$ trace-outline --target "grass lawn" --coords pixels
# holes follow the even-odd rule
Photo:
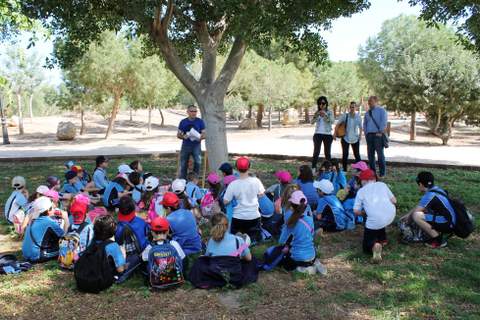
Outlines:
[[[397,244],[398,231],[392,226],[387,229],[390,243],[385,249],[384,261],[379,265],[372,265],[361,251],[362,228],[358,227],[355,231],[324,235],[318,242],[318,255],[328,269],[328,276],[308,276],[279,270],[261,274],[257,283],[239,290],[195,290],[188,284],[175,290],[153,293],[146,287],[142,278],[137,276],[120,286],[115,286],[98,295],[83,294],[76,291],[72,274],[59,269],[55,261],[35,266],[33,270],[17,275],[0,277],[0,318],[34,319],[39,318],[101,319],[186,318],[224,319],[239,318],[311,319],[398,319],[480,319],[480,247],[478,231],[467,240],[453,238],[446,249],[432,250],[421,245],[409,246]],[[22,163],[0,163],[0,171],[4,173],[0,185],[0,202],[3,206],[10,192],[10,179],[16,175],[25,175],[30,192],[51,174],[62,176],[63,162],[42,161]],[[452,195],[462,198],[478,219],[480,210],[480,172],[449,170],[432,170],[439,185],[445,187]],[[419,168],[390,168],[386,180],[398,200],[397,217],[401,216],[417,203],[420,196],[414,180]],[[267,186],[274,182],[273,172],[283,167],[295,173],[300,162],[254,159],[252,168]],[[176,160],[144,158],[144,169],[164,179],[175,175]],[[18,252],[21,244],[3,221],[0,225],[0,252],[11,251]],[[260,256],[269,243],[252,249],[255,255]],[[117,167],[121,160],[111,160],[111,168]],[[93,163],[85,163],[85,167],[92,172]],[[128,162],[134,159],[124,158],[122,162]]]

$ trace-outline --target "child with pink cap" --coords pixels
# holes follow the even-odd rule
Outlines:
[[[275,173],[275,177],[277,178],[278,183],[277,183],[273,185],[268,188],[267,189],[265,193],[275,202],[276,200],[280,198],[287,185],[291,183],[292,181],[292,176],[289,171],[285,170],[280,170]]]
[[[207,179],[208,191],[202,199],[200,204],[202,216],[208,218],[212,217],[216,213],[222,212],[222,209],[220,205],[220,199],[222,188],[221,179],[216,172],[212,172],[208,174]]]

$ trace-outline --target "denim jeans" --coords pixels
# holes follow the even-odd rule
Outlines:
[[[375,153],[377,154],[379,167],[379,176],[385,176],[386,172],[386,162],[384,154],[383,138],[382,136],[378,136],[374,133],[368,133],[366,136],[369,166],[372,170],[376,172],[376,164]]]
[[[180,153],[180,178],[186,179],[187,175],[188,163],[190,155],[193,157],[194,165],[194,172],[198,175],[200,174],[201,158],[201,144],[200,143],[193,145],[187,144],[183,144]]]

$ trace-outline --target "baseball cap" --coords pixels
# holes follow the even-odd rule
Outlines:
[[[12,188],[16,189],[17,190],[21,189],[21,188],[25,187],[26,183],[26,181],[24,177],[20,176],[15,176],[12,180]]]
[[[151,191],[158,187],[159,185],[159,179],[153,176],[151,176],[146,179],[145,180],[144,184],[145,188],[147,191]]]
[[[290,173],[291,172],[289,172],[285,170],[283,170],[276,172],[275,175],[279,180],[282,183],[289,183],[292,181],[292,177]]]
[[[56,191],[52,189],[50,189],[44,193],[44,196],[48,197],[54,201],[57,202],[59,201],[59,193]]]
[[[66,168],[71,169],[71,167],[75,165],[75,161],[71,160],[69,160],[64,163],[64,164]]]
[[[41,185],[37,187],[36,191],[38,194],[45,195],[46,192],[50,190],[49,189],[48,187],[44,185]]]
[[[307,204],[307,200],[305,195],[304,194],[301,190],[295,190],[291,195],[289,201],[290,203],[298,205],[301,204],[302,200],[304,200],[304,203]]]
[[[250,166],[250,162],[248,158],[246,157],[241,157],[236,160],[236,166],[238,170],[248,170]]]
[[[172,183],[171,187],[173,192],[174,192],[177,194],[184,192],[186,187],[186,180],[184,179],[175,179]]]
[[[357,162],[352,164],[351,167],[358,170],[363,171],[364,171],[370,168],[368,166],[364,161],[359,161]]]
[[[72,170],[70,170],[65,173],[65,178],[67,181],[76,177],[77,175],[77,173]]]
[[[37,216],[42,213],[51,209],[53,204],[52,205],[52,201],[47,197],[43,196],[41,196],[34,201],[33,206],[34,211],[36,215]]]
[[[221,182],[221,180],[217,173],[215,172],[210,172],[207,177],[207,181],[212,184],[217,184]]]
[[[370,169],[369,169],[362,171],[359,176],[359,179],[363,181],[374,180],[375,180],[376,176],[374,171]]]
[[[323,179],[319,181],[314,181],[313,186],[321,191],[326,194],[331,194],[334,190],[334,188],[333,183],[326,179]]]
[[[124,174],[128,174],[134,171],[129,165],[125,164],[121,164],[118,168],[118,172]]]
[[[58,184],[59,184],[60,180],[58,177],[54,176],[49,176],[48,178],[47,176],[46,182],[49,188],[53,188],[54,187]]]
[[[177,207],[179,203],[179,199],[177,195],[175,193],[171,192],[166,192],[163,197],[162,201],[161,202],[162,205],[168,207],[172,207],[176,208]]]
[[[159,232],[167,232],[169,229],[170,225],[167,219],[163,217],[159,216],[157,216],[151,221],[150,226],[152,231]]]
[[[84,222],[86,215],[88,207],[88,206],[83,200],[76,197],[75,197],[73,202],[70,207],[70,212],[73,218],[73,223],[76,224],[80,224]]]
[[[75,165],[71,167],[71,170],[77,173],[84,170],[83,169],[82,167],[78,165]]]
[[[218,169],[226,175],[231,175],[233,172],[233,168],[231,164],[227,162],[224,162]]]
[[[224,177],[223,182],[225,186],[229,185],[229,184],[237,179],[234,175],[229,175]]]

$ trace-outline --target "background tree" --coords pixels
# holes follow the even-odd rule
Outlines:
[[[206,145],[209,152],[210,169],[216,169],[219,164],[227,160],[227,149],[224,101],[228,88],[238,69],[247,46],[260,47],[268,45],[272,38],[287,40],[292,51],[305,51],[311,61],[322,62],[326,57],[325,45],[318,31],[329,26],[332,19],[342,16],[347,16],[367,8],[370,3],[366,0],[355,0],[351,1],[335,0],[327,3],[319,1],[228,1],[221,0],[205,1],[179,1],[169,0],[156,2],[144,1],[59,1],[28,0],[22,2],[24,11],[29,17],[42,19],[47,26],[56,31],[56,35],[65,37],[67,45],[66,49],[58,55],[63,64],[68,64],[88,48],[88,43],[98,38],[105,29],[118,30],[129,25],[131,33],[149,35],[148,44],[153,49],[161,52],[168,67],[196,100],[207,123],[206,138]],[[202,70],[200,78],[196,79],[186,67],[186,63],[195,57],[197,52],[201,52]],[[221,69],[217,74],[216,65],[217,55],[228,51],[227,60]]]
[[[27,17],[23,14],[21,8],[21,1],[13,0],[2,0],[0,3],[0,40],[4,40],[10,38],[15,35],[20,31],[24,30],[28,30],[32,28],[34,24],[32,20]]]

